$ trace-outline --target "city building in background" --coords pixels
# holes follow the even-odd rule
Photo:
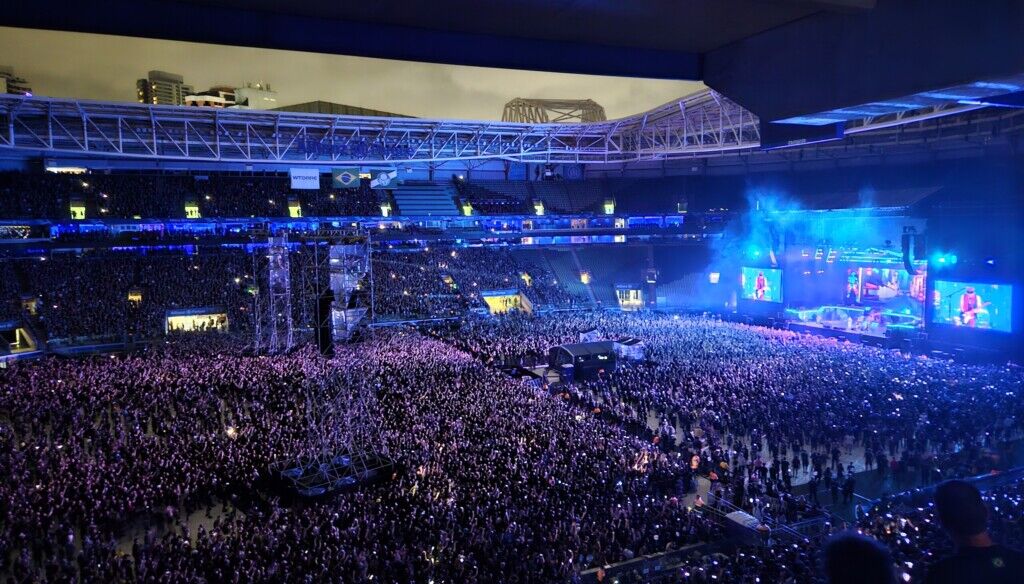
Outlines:
[[[8,66],[0,66],[0,94],[32,95],[31,87],[29,86],[27,81],[23,78],[16,76],[12,67]]]
[[[243,86],[235,89],[235,101],[238,106],[258,110],[273,109],[277,107],[277,92],[273,90],[269,84],[261,82],[246,82]]]
[[[206,91],[192,94],[186,95],[184,99],[184,105],[189,106],[228,108],[237,106],[236,91],[234,87],[228,86],[216,86]]]
[[[206,91],[186,95],[184,99],[184,105],[189,106],[246,109],[271,109],[277,104],[277,93],[270,88],[269,84],[248,82],[243,87],[224,86],[216,86]]]
[[[148,72],[148,78],[137,80],[137,100],[141,103],[156,105],[184,105],[186,96],[194,94],[193,87],[184,83],[182,75],[161,71],[153,70]]]

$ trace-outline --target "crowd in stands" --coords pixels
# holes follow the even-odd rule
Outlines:
[[[51,340],[75,341],[79,340],[124,339],[128,334],[143,338],[163,335],[167,310],[220,307],[236,330],[248,330],[251,300],[247,290],[252,278],[252,263],[249,254],[215,249],[193,255],[173,254],[140,255],[133,251],[120,252],[100,251],[53,253],[36,258],[0,261],[0,269],[6,275],[2,288],[4,301],[17,311],[19,298],[24,294],[37,299],[39,322]],[[22,273],[28,289],[20,291],[18,271]]]
[[[162,336],[167,310],[223,308],[233,331],[247,330],[251,321],[253,257],[240,249],[208,245],[193,247],[194,252],[172,251],[107,250],[63,251],[30,258],[0,260],[0,268],[6,276],[0,285],[5,315],[17,318],[21,295],[38,299],[39,321],[51,340],[121,339],[126,333],[141,337]],[[506,248],[474,248],[439,245],[417,247],[406,250],[380,250],[373,253],[375,311],[381,319],[398,320],[461,316],[474,309],[484,309],[483,291],[522,290],[537,309],[586,307],[586,299],[573,294],[557,280],[541,255],[514,255]],[[296,317],[301,318],[303,303],[309,303],[300,284],[308,273],[307,256],[297,250],[291,254],[293,305]]]
[[[980,493],[976,487],[964,481],[953,480],[940,484],[935,491],[907,493],[896,499],[887,499],[875,507],[856,524],[856,531],[840,532],[828,541],[808,540],[798,544],[776,545],[767,550],[749,546],[741,546],[720,552],[691,554],[654,577],[632,571],[616,576],[620,584],[687,581],[709,584],[716,582],[805,582],[826,581],[833,584],[924,582],[929,584],[990,583],[1017,583],[1024,568],[1024,483],[1019,477],[1014,481]]]
[[[246,174],[215,172],[206,173],[94,172],[79,174],[63,174],[44,172],[0,172],[0,219],[69,219],[71,202],[84,206],[87,218],[142,219],[186,218],[186,205],[195,205],[202,218],[284,217],[289,215],[289,200],[300,202],[304,216],[381,216],[380,202],[388,197],[386,191],[372,190],[367,180],[352,188],[335,188],[330,175],[322,174],[320,190],[292,190],[288,173],[260,173]],[[453,180],[458,203],[469,203],[476,215],[533,215],[535,202],[542,203],[547,214],[578,214],[603,213],[605,201],[614,201],[620,213],[675,213],[679,211],[679,180],[644,181],[641,185],[635,180],[537,181]],[[637,190],[644,190],[644,197],[634,196]]]
[[[887,497],[859,522],[859,530],[883,543],[889,548],[897,565],[912,576],[912,581],[923,581],[930,567],[938,560],[956,553],[955,542],[947,534],[949,518],[944,519],[940,507],[943,493],[941,487],[937,493],[923,492],[909,492],[896,497]],[[1003,546],[1024,551],[1024,481],[1018,480],[1007,485],[1000,485],[983,493],[982,498],[990,516],[990,521],[981,520],[981,528],[967,529],[969,536],[987,527],[991,538]]]
[[[12,262],[0,262],[0,321],[17,320],[21,312],[20,303],[20,287],[17,274],[15,270]]]
[[[455,179],[454,183],[460,202],[470,204],[475,213],[483,215],[531,215],[534,211],[528,200],[532,195],[526,182],[504,182],[490,181],[483,183]]]
[[[72,201],[85,207],[86,218],[114,218],[121,219],[144,218],[186,218],[186,205],[195,205],[200,216],[206,218],[289,217],[289,201],[299,202],[304,216],[380,216],[379,194],[366,184],[353,188],[333,188],[330,176],[322,175],[320,190],[291,190],[288,174],[240,175],[216,173],[205,175],[106,173],[70,174],[3,172],[0,176],[0,219],[70,219]]]
[[[549,267],[540,262],[517,257],[505,248],[461,247],[439,244],[430,244],[399,250],[382,250],[374,253],[374,269],[375,305],[377,314],[386,317],[422,318],[459,316],[472,308],[484,308],[481,293],[488,291],[522,290],[535,306],[549,308],[564,308],[584,306],[586,300],[568,292],[557,280]]]

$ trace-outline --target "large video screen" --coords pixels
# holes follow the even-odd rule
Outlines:
[[[933,290],[933,308],[932,323],[1005,332],[1011,332],[1012,328],[1011,312],[1013,295],[1012,286],[1001,284],[988,284],[946,281],[936,281]]]
[[[924,273],[912,274],[903,269],[862,266],[847,269],[846,303],[876,307],[885,313],[912,317],[922,320],[926,291],[926,277]]]
[[[741,276],[742,298],[749,300],[771,302],[782,302],[782,269],[741,267]]]

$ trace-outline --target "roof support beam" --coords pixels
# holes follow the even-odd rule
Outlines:
[[[825,11],[704,54],[704,80],[708,85],[768,122],[892,99],[948,87],[1024,73],[1024,44],[1020,40],[1024,25],[1024,4],[1018,0],[902,0],[879,2],[872,11]]]

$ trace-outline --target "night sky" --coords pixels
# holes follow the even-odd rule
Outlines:
[[[504,103],[514,97],[592,99],[603,105],[610,119],[637,113],[700,89],[701,83],[577,75],[478,68],[169,41],[0,27],[0,65],[14,66],[16,74],[27,79],[36,95],[118,101],[135,101],[135,82],[153,68],[180,74],[199,92],[215,85],[241,85],[247,81],[266,81],[278,92],[279,105],[323,100],[423,117],[479,119],[500,119]]]

